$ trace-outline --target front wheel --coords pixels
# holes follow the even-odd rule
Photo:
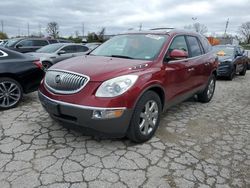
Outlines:
[[[198,94],[198,101],[205,103],[209,102],[212,98],[214,94],[216,83],[216,78],[214,74],[212,74],[205,89],[202,93]]]
[[[12,108],[18,105],[18,104],[22,98],[22,96],[23,94],[21,85],[16,81],[14,79],[8,78],[0,78],[0,110],[4,110]]]
[[[144,93],[137,103],[133,113],[129,128],[127,132],[127,137],[132,141],[140,143],[148,140],[151,139],[155,132],[159,124],[161,111],[162,111],[162,106],[160,98],[155,92],[151,91],[146,91],[148,92]]]
[[[238,73],[240,74],[238,75],[244,76],[246,74],[247,68],[248,65],[246,63],[242,71]]]

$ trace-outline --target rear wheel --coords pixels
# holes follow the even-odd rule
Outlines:
[[[242,76],[244,76],[246,74],[247,68],[247,64],[245,64],[243,70],[240,72],[238,73]]]
[[[155,92],[151,91],[148,91],[144,94],[143,94],[136,105],[130,124],[130,126],[127,133],[127,137],[131,140],[139,143],[144,142],[150,139],[154,134],[159,124],[161,111],[162,111],[162,106],[161,101],[159,97]]]
[[[212,74],[205,89],[202,93],[198,94],[198,101],[205,103],[209,102],[212,98],[214,94],[216,83],[216,78],[214,74]]]
[[[11,78],[0,78],[0,109],[3,110],[9,109],[14,107],[17,106],[21,99],[23,94],[21,85],[18,82]]]

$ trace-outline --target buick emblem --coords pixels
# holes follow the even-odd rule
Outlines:
[[[61,76],[60,75],[56,75],[55,80],[55,81],[58,85],[61,81]]]

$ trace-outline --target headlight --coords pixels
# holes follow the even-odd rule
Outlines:
[[[114,97],[120,95],[124,93],[133,86],[136,81],[138,77],[137,75],[123,75],[125,76],[120,76],[106,81],[102,83],[100,87],[98,89],[95,95],[97,96],[95,97]]]

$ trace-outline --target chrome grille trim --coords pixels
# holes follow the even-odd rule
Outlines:
[[[46,88],[54,93],[63,94],[73,94],[78,92],[86,86],[90,79],[88,76],[81,74],[69,71],[62,70],[56,69],[50,69],[48,70],[47,70],[44,81]],[[59,75],[60,75],[60,83],[56,83],[56,76]]]

